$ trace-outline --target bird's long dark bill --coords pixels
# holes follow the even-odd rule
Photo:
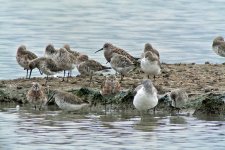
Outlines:
[[[100,49],[95,52],[96,53],[103,50],[103,48]]]

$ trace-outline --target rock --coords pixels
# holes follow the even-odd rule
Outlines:
[[[211,93],[207,95],[197,107],[193,115],[198,116],[216,116],[225,115],[225,94],[217,94]]]

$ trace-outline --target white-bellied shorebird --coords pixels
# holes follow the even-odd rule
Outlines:
[[[18,49],[17,51],[16,58],[17,61],[20,66],[24,68],[24,70],[26,70],[27,71],[26,78],[28,78],[30,79],[32,73],[32,69],[30,69],[28,65],[30,61],[38,57],[33,53],[27,50],[25,46],[23,45],[21,45]],[[29,69],[30,71],[29,77],[28,77],[28,73]]]
[[[161,70],[160,63],[158,56],[150,51],[148,51],[144,53],[144,57],[141,60],[141,68],[148,77],[149,79],[149,75],[153,75],[154,76],[154,80],[155,80],[155,76],[159,74],[160,74]]]
[[[150,79],[147,79],[142,81],[142,86],[138,86],[140,87],[137,91],[136,95],[134,97],[133,104],[137,110],[138,109],[140,111],[144,111],[154,108],[154,114],[155,112],[155,108],[158,103],[157,91],[152,82]]]
[[[142,53],[141,58],[145,57],[144,56],[144,53],[148,51],[150,51],[158,56],[159,60],[160,59],[160,55],[158,51],[154,48],[152,46],[150,43],[146,43],[144,48],[144,52]]]
[[[82,99],[75,95],[74,94],[59,90],[53,90],[53,94],[49,100],[50,102],[53,97],[55,101],[55,102],[60,109],[67,111],[76,111],[81,109],[86,106],[90,106],[90,103],[86,100]]]
[[[47,97],[43,90],[41,85],[37,82],[33,82],[32,84],[33,84],[31,88],[28,91],[26,95],[27,99],[28,102],[36,109],[38,108],[40,110],[46,105],[47,101]]]

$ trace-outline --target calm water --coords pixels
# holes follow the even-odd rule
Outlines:
[[[0,127],[0,149],[3,150],[7,149],[14,150],[23,150],[30,149],[35,150],[46,149],[51,150],[60,149],[108,149],[106,148],[115,149],[166,149],[164,150],[193,149],[203,150],[210,149],[224,149],[225,144],[225,122],[221,121],[210,121],[199,120],[193,117],[181,116],[171,116],[161,115],[140,117],[137,113],[110,113],[106,115],[102,113],[94,113],[90,111],[82,114],[70,114],[59,111],[36,112],[22,107],[18,112],[13,106],[4,107],[0,109],[0,116],[1,120]]]
[[[24,77],[25,72],[18,66],[15,58],[16,50],[19,45],[24,44],[31,50],[35,52],[38,56],[42,56],[45,48],[48,43],[53,43],[56,48],[62,47],[64,43],[69,43],[72,47],[91,56],[91,58],[96,59],[105,64],[105,61],[102,53],[93,54],[94,52],[102,47],[105,42],[110,42],[129,51],[132,55],[139,56],[146,42],[153,43],[151,44],[161,52],[161,61],[170,63],[179,62],[189,62],[204,63],[206,60],[214,63],[222,63],[225,59],[218,56],[211,49],[212,40],[218,35],[225,35],[224,19],[225,9],[225,2],[222,0],[206,0],[202,1],[196,0],[189,1],[183,0],[170,1],[158,0],[144,1],[130,0],[125,0],[122,2],[119,0],[110,1],[98,0],[76,1],[64,0],[42,0],[36,1],[22,0],[18,1],[10,0],[0,0],[1,5],[0,8],[0,67],[0,79],[9,79],[13,78]],[[40,75],[36,70],[35,75]]]
[[[189,62],[204,63],[206,60],[214,63],[222,63],[225,59],[214,54],[211,48],[212,41],[216,35],[220,35],[225,36],[224,16],[225,12],[225,2],[222,0],[206,0],[202,1],[196,0],[189,1],[183,0],[170,1],[158,0],[144,1],[126,0],[122,2],[118,0],[111,1],[99,0],[78,1],[62,0],[42,0],[36,1],[22,0],[18,1],[10,0],[0,0],[0,68],[0,79],[11,79],[25,76],[25,72],[17,63],[15,58],[17,47],[22,44],[24,44],[39,56],[43,56],[45,46],[49,43],[53,43],[56,48],[62,47],[63,44],[68,43],[74,48],[81,52],[88,54],[94,59],[98,60],[102,63],[106,63],[102,53],[93,53],[102,47],[105,42],[110,42],[129,51],[133,55],[138,57],[146,42],[150,42],[161,54],[161,61],[169,63]],[[106,115],[99,113],[90,112],[83,114],[66,114],[59,111],[34,112],[26,108],[22,107],[20,111],[16,111],[15,106],[4,106],[0,105],[0,149],[7,150],[15,149],[19,150],[30,149],[102,149],[112,148],[117,149],[170,149],[174,150],[179,149],[224,149],[225,143],[224,135],[225,131],[225,122],[221,121],[207,121],[185,116],[170,116],[166,115],[158,116],[149,116],[142,118],[136,113],[114,113]],[[38,70],[32,76],[39,76]]]

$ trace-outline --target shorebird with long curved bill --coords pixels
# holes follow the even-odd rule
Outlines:
[[[104,47],[100,49],[95,52],[96,53],[100,51],[104,50],[104,56],[107,61],[107,63],[110,62],[112,57],[113,53],[116,53],[126,57],[132,61],[133,63],[137,63],[138,65],[138,60],[141,58],[138,58],[134,57],[124,50],[113,45],[114,44],[108,43],[106,43],[102,46]]]

